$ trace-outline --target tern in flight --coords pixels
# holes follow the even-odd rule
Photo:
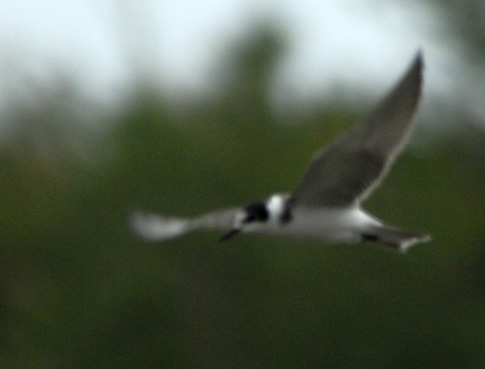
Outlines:
[[[239,234],[259,234],[284,238],[305,239],[338,243],[357,243],[361,241],[372,241],[404,252],[413,245],[430,241],[429,235],[412,232],[390,226],[363,210],[361,205],[378,186],[405,145],[413,126],[413,120],[420,96],[422,84],[423,57],[420,51],[405,74],[371,114],[361,123],[353,126],[347,133],[339,137],[314,155],[300,183],[292,194],[275,193],[263,201],[251,203],[245,207],[230,208],[212,212],[193,218],[168,217],[137,212],[129,219],[134,232],[147,241],[166,241],[199,230],[220,230],[225,231],[219,241],[225,241]]]

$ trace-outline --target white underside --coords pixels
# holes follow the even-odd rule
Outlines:
[[[339,243],[350,243],[359,242],[362,238],[362,234],[373,227],[383,225],[380,221],[357,207],[344,209],[325,209],[303,208],[292,208],[292,220],[282,224],[278,217],[271,217],[267,222],[257,222],[245,224],[241,229],[242,233],[274,236],[283,238],[306,239]],[[192,220],[178,218],[164,217],[152,214],[135,213],[130,220],[131,226],[135,233],[147,241],[162,241],[174,238],[199,229],[218,229],[226,231],[233,225],[240,223],[240,219],[244,218],[244,213],[240,211],[235,211],[230,210],[210,213]]]
[[[380,221],[357,207],[346,209],[325,209],[295,208],[292,212],[292,220],[286,223],[282,223],[277,220],[270,220],[269,222],[249,225],[244,228],[243,232],[294,238],[302,238],[320,240],[325,240],[333,242],[345,242],[350,243],[360,241],[362,233],[374,226],[383,225]]]

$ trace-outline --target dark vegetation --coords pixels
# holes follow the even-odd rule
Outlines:
[[[417,247],[404,256],[371,245],[345,246],[239,237],[224,245],[215,242],[220,234],[198,234],[161,245],[147,245],[133,238],[125,224],[129,212],[139,208],[177,215],[194,215],[214,208],[243,204],[278,190],[289,191],[297,184],[311,153],[366,113],[323,108],[298,117],[298,122],[279,122],[265,100],[265,83],[272,67],[271,43],[262,42],[242,53],[223,98],[216,102],[187,104],[183,112],[168,107],[159,95],[140,89],[134,102],[100,133],[70,123],[70,94],[53,94],[31,111],[19,109],[12,116],[16,124],[11,138],[0,147],[0,366],[4,368],[244,368],[485,368],[485,146],[484,134],[464,119],[463,128],[441,137],[422,129],[424,147],[404,153],[384,185],[367,204],[369,210],[394,224],[432,234],[434,242]]]

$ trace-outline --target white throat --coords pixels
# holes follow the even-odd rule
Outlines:
[[[285,210],[286,206],[286,202],[288,197],[287,195],[277,194],[275,194],[270,197],[266,203],[266,206],[268,210],[270,220],[280,219]]]

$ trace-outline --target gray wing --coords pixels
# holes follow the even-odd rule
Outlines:
[[[300,184],[293,194],[293,204],[311,207],[331,206],[348,206],[364,200],[378,184],[406,142],[412,125],[412,119],[416,110],[421,92],[423,61],[420,51],[411,66],[399,82],[367,119],[362,123],[353,127],[348,133],[340,137],[314,156]]]

